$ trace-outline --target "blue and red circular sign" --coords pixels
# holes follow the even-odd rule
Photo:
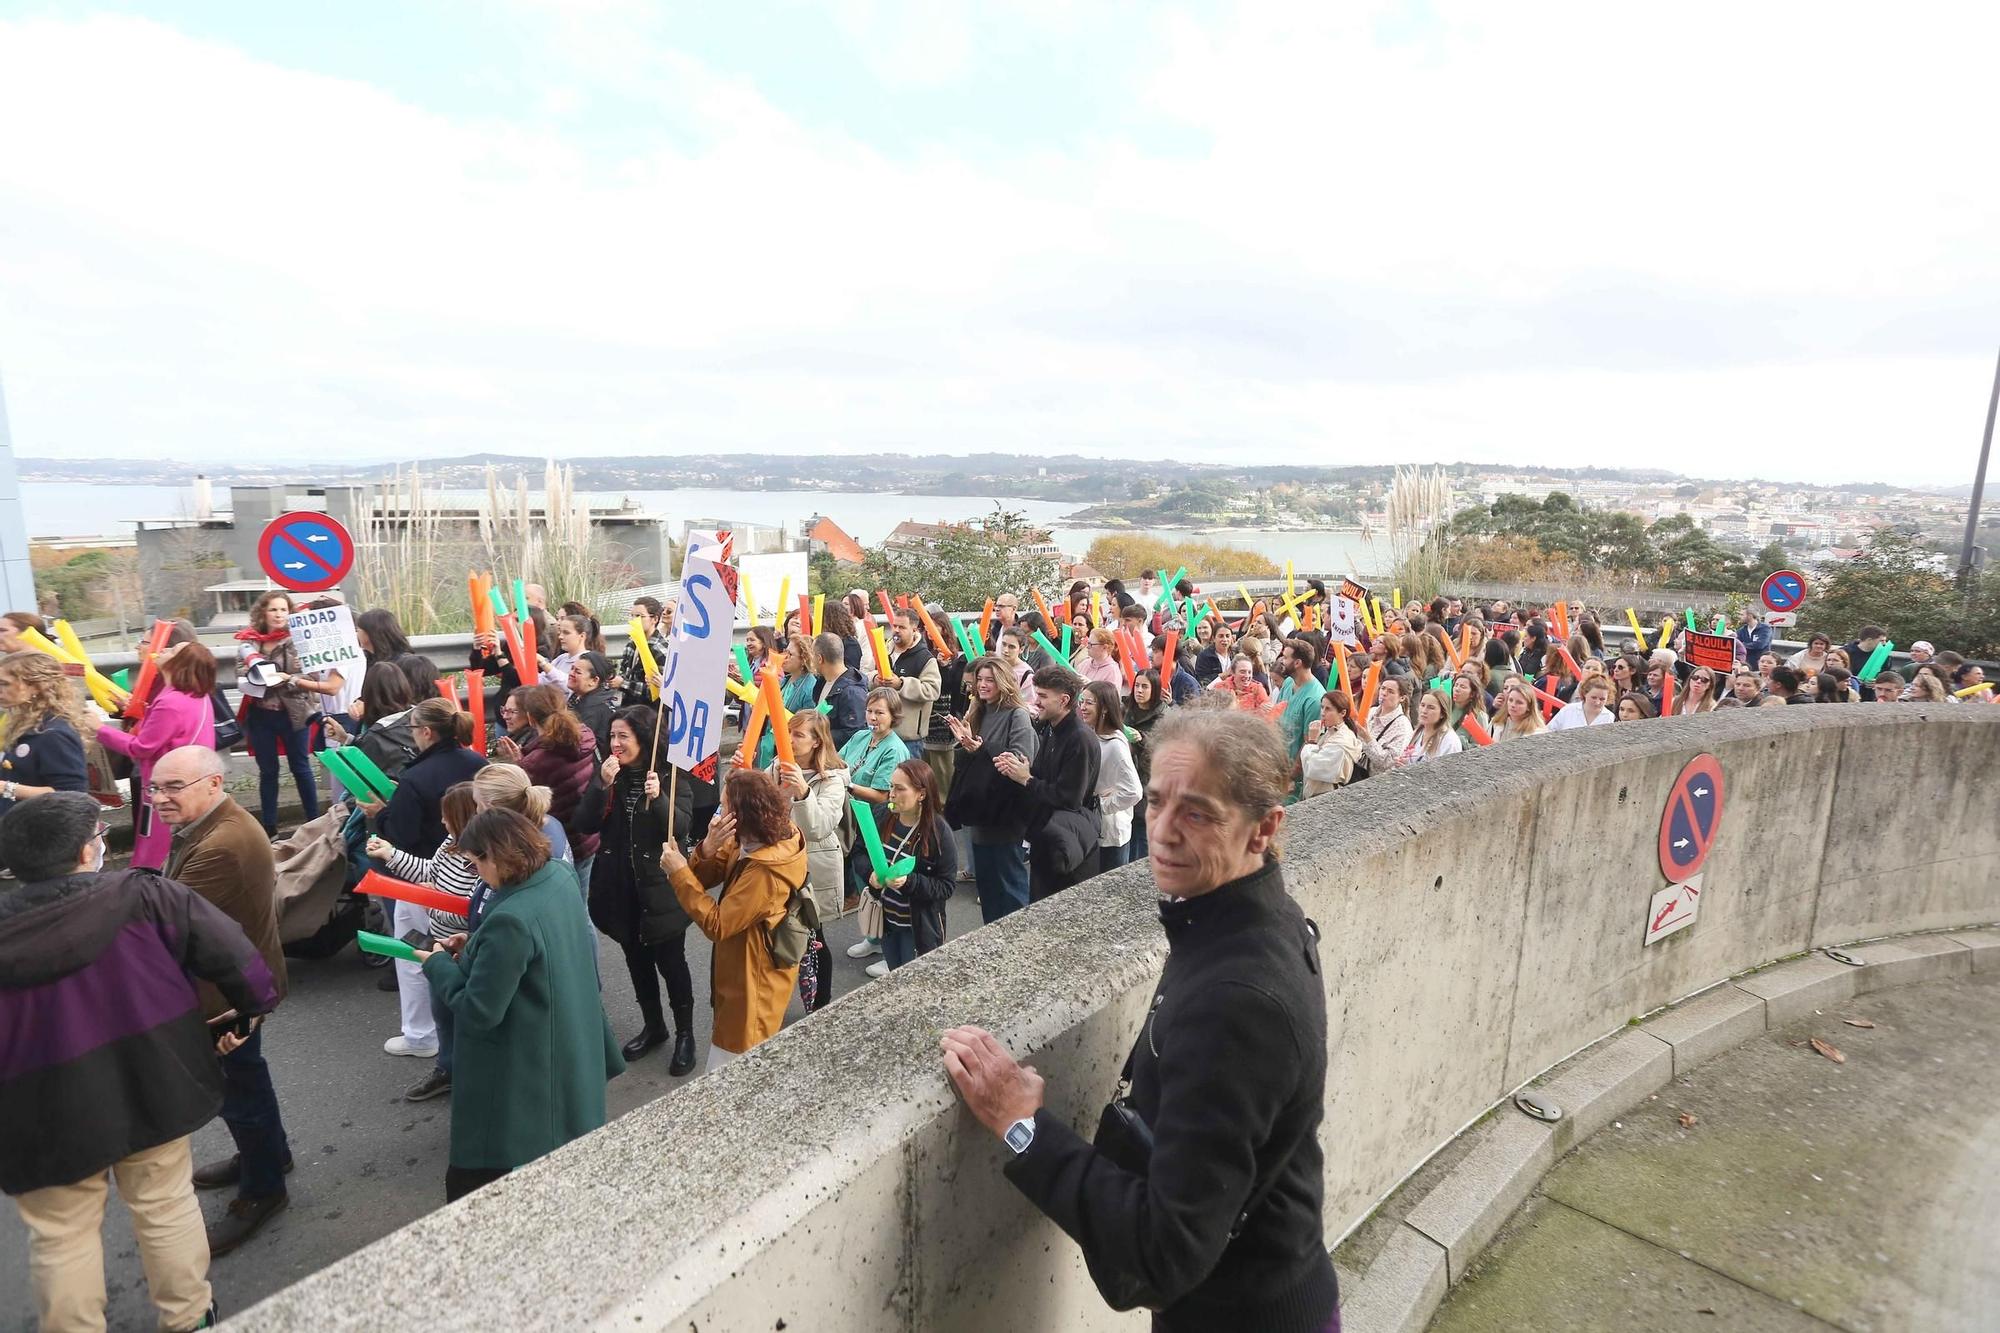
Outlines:
[[[1671,789],[1661,820],[1659,840],[1659,862],[1665,878],[1674,883],[1685,882],[1701,870],[1719,828],[1724,802],[1724,784],[1720,762],[1712,753],[1695,756],[1682,770]]]
[[[1808,587],[1803,575],[1794,570],[1784,569],[1772,573],[1763,582],[1760,593],[1762,602],[1768,610],[1781,613],[1794,611],[1802,604]]]
[[[335,586],[351,571],[355,558],[355,545],[348,531],[337,521],[321,513],[294,510],[269,522],[258,540],[259,563],[268,577],[280,586],[292,592],[318,592]]]

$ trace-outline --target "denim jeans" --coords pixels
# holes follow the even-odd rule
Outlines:
[[[261,1050],[263,1031],[262,1025],[239,1048],[219,1058],[225,1086],[220,1114],[233,1139],[241,1159],[240,1197],[253,1199],[285,1194],[284,1168],[291,1155],[268,1066]]]
[[[1131,845],[1129,841],[1116,847],[1099,846],[1097,872],[1101,873],[1126,865],[1130,857]]]
[[[282,708],[266,709],[253,706],[246,711],[245,732],[248,746],[259,768],[259,791],[262,822],[267,832],[275,835],[277,828],[279,769],[278,747],[281,739],[285,748],[285,758],[299,790],[305,820],[315,818],[319,812],[315,775],[312,766],[309,727],[292,728],[287,714]]]
[[[1145,819],[1146,813],[1146,803],[1143,798],[1133,811],[1131,835],[1127,848],[1127,863],[1145,860],[1148,854],[1148,844]]]
[[[988,924],[1025,907],[1028,902],[1028,868],[1023,850],[1018,843],[988,844],[975,842],[972,846],[972,861],[984,924]]]
[[[894,970],[912,961],[916,955],[914,931],[912,927],[885,923],[881,944],[884,958],[890,970]]]

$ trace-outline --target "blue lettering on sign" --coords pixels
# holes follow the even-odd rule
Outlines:
[[[694,703],[688,727],[688,745],[692,753],[699,758],[705,758],[707,754],[707,732],[709,717],[707,701],[698,699]]]
[[[696,591],[712,587],[712,581],[707,575],[696,574],[686,580],[686,585],[691,591],[686,600],[692,608],[692,616],[683,616],[680,622],[681,627],[690,638],[702,639],[708,637],[711,630],[711,622],[707,611]]]

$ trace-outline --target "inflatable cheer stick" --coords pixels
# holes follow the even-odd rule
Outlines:
[[[361,951],[396,959],[418,962],[417,953],[412,947],[400,940],[363,930],[356,932],[355,941]]]
[[[390,877],[372,869],[363,875],[355,892],[394,899],[451,916],[465,916],[468,906],[468,899],[451,894],[433,886],[416,884]]]

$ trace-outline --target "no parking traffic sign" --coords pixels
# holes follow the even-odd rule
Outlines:
[[[1772,572],[1763,582],[1760,592],[1761,600],[1768,610],[1781,613],[1796,611],[1803,601],[1806,594],[1806,583],[1803,575],[1793,570],[1786,569]]]
[[[1700,872],[1717,833],[1723,809],[1724,787],[1720,761],[1712,754],[1703,753],[1689,762],[1674,782],[1661,818],[1658,852],[1662,872],[1671,883],[1682,884]]]
[[[350,572],[355,558],[354,541],[341,523],[321,513],[294,510],[271,521],[260,535],[258,546],[259,562],[267,576],[280,586],[292,592],[315,592],[334,587]]]

